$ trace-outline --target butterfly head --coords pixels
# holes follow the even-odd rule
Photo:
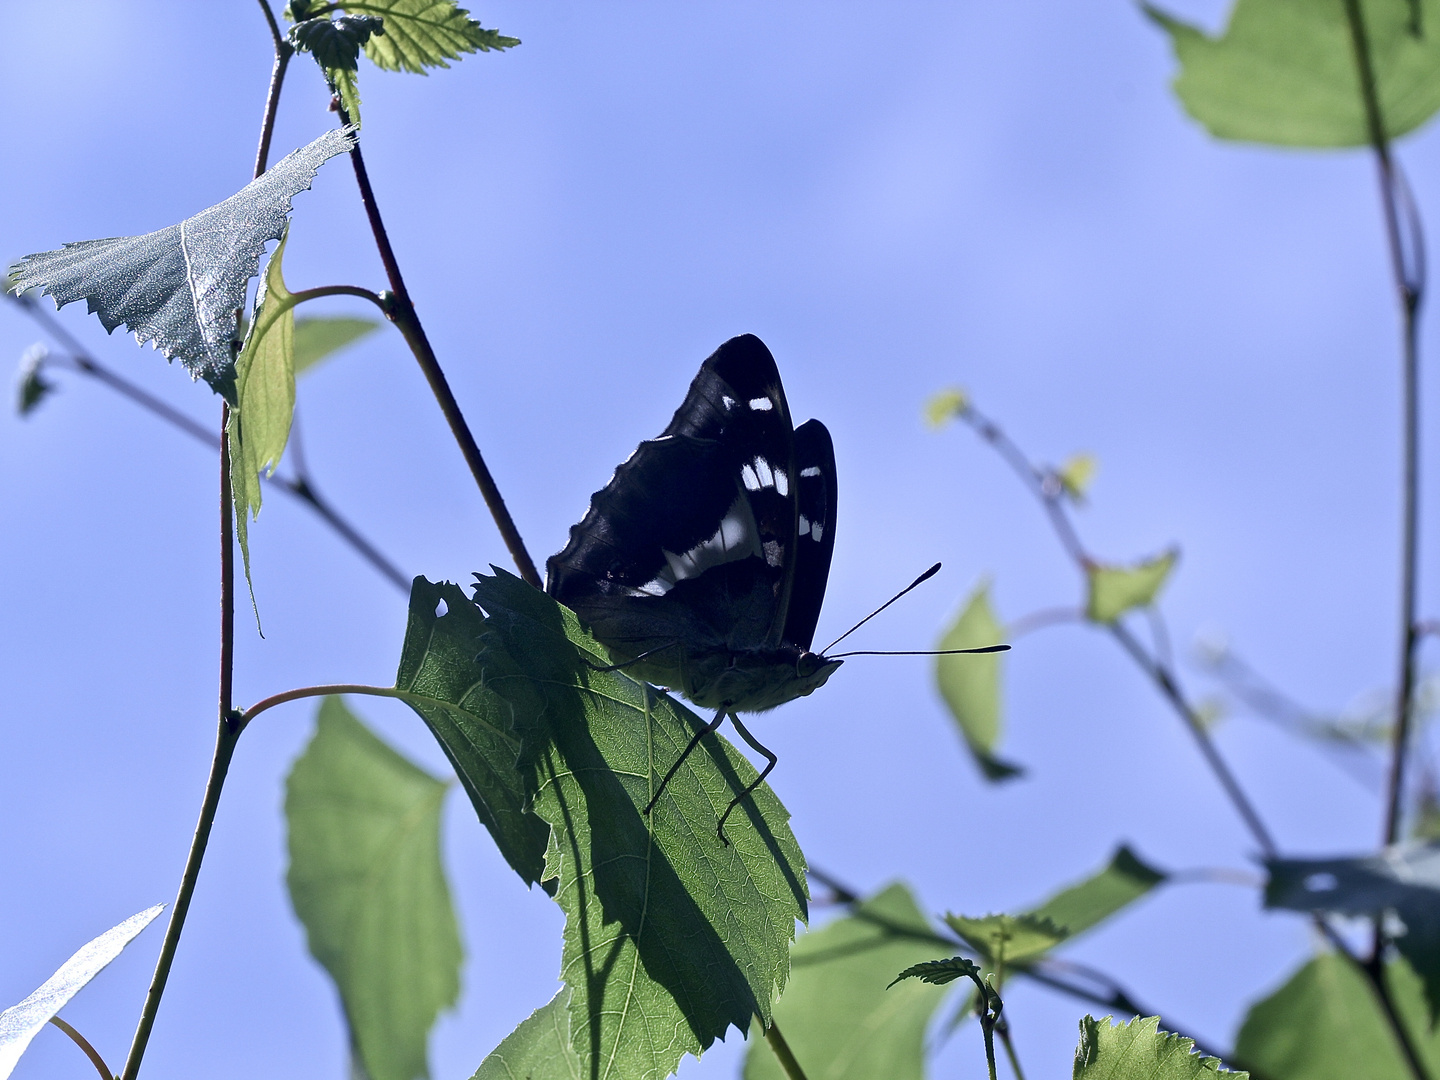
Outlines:
[[[738,712],[762,712],[810,694],[824,684],[843,662],[792,645],[773,649],[760,649],[735,652],[721,651],[687,657],[682,677],[675,684],[696,706]]]

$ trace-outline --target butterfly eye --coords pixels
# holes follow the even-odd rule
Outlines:
[[[801,653],[796,662],[796,669],[797,677],[808,678],[820,670],[824,662],[823,658],[812,652],[806,651]]]

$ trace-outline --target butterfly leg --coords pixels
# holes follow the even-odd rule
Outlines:
[[[731,801],[722,815],[717,826],[717,832],[722,843],[729,847],[729,842],[724,833],[724,824],[733,810],[755,790],[759,787],[778,762],[777,756],[757,740],[740,721],[737,715],[732,713],[730,717],[734,727],[748,745],[766,758],[768,762],[756,779]]]
[[[686,748],[664,776],[661,783],[646,806],[644,811],[646,815],[650,814],[669,782],[689,755],[706,735],[713,733],[721,726],[727,714],[725,710],[721,708],[717,713],[713,721],[695,733]]]
[[[596,672],[605,673],[620,671],[626,668],[642,662],[658,652],[671,648],[674,643],[668,643],[645,651],[630,660],[619,663],[601,666],[591,663],[587,658],[585,661],[586,665]]]

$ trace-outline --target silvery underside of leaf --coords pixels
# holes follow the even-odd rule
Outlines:
[[[322,163],[354,145],[353,128],[334,129],[289,155],[232,197],[181,222],[149,234],[70,243],[58,250],[28,255],[10,269],[15,293],[38,287],[53,297],[58,308],[82,298],[110,333],[123,323],[140,343],[151,342],[169,359],[179,359],[189,372],[217,389],[233,380],[232,342],[250,278],[255,276],[266,243],[281,237],[294,195],[308,188]]]

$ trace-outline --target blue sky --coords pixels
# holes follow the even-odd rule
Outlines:
[[[1398,583],[1398,332],[1370,160],[1364,156],[1219,145],[1184,116],[1167,87],[1174,65],[1164,37],[1128,3],[505,3],[474,12],[525,44],[420,78],[362,70],[366,158],[411,294],[536,560],[555,552],[615,464],[665,424],[702,358],[733,333],[757,332],[777,355],[795,418],[822,417],[835,437],[841,492],[837,549],[819,638],[835,634],[939,558],[943,574],[865,630],[855,647],[925,648],[985,574],[1004,618],[1079,601],[1079,584],[1038,512],[993,455],[965,430],[928,431],[919,414],[932,391],[960,384],[1037,459],[1095,452],[1101,470],[1079,528],[1095,552],[1120,562],[1179,543],[1183,559],[1163,602],[1188,684],[1208,688],[1188,656],[1196,632],[1223,633],[1254,664],[1315,709],[1340,709],[1393,678]],[[216,663],[215,469],[211,456],[94,383],[61,374],[61,390],[28,420],[0,413],[0,641],[0,814],[7,825],[0,1002],[18,1001],[88,937],[174,892],[210,755]],[[1016,909],[1097,867],[1122,839],[1160,866],[1249,868],[1255,850],[1178,724],[1112,643],[1079,626],[1027,636],[1007,659],[1007,756],[1028,776],[1000,789],[983,784],[949,725],[922,659],[851,661],[823,691],[758,720],[754,729],[781,757],[773,781],[811,862],[867,891],[901,877],[931,912]],[[67,241],[156,230],[230,195],[248,180],[270,61],[268,37],[254,4],[91,3],[10,6],[0,47],[10,106],[0,130],[0,254],[7,260]],[[311,708],[272,711],[243,739],[145,1075],[341,1077],[345,1051],[338,1010],[283,895],[282,777],[314,725]],[[464,581],[505,552],[398,334],[381,332],[303,380],[298,404],[304,448],[319,485],[405,572]],[[241,619],[237,700],[307,683],[391,681],[404,625],[404,598],[302,510],[272,495],[251,535],[264,641]],[[1246,1002],[1279,982],[1312,948],[1303,920],[1260,912],[1254,891],[1210,884],[1173,886],[1070,950],[1212,1042],[1227,1046]],[[431,1041],[435,1077],[466,1078],[493,1045],[555,990],[560,912],[506,869],[457,791],[444,836],[468,948],[464,1000]],[[1239,713],[1216,736],[1288,852],[1364,851],[1379,838],[1377,799],[1318,753]],[[347,166],[337,160],[296,201],[285,274],[291,287],[384,283]],[[119,1064],[159,942],[152,929],[66,1012]],[[75,307],[60,316],[99,358],[209,425],[219,412],[208,390]],[[1006,1007],[1030,1075],[1065,1075],[1085,1005],[1016,983]],[[276,131],[276,155],[310,141],[330,123],[320,76],[304,58],[295,63]],[[351,703],[390,740],[436,772],[447,767],[415,716],[370,700]],[[1440,214],[1440,144],[1428,126],[1400,145],[1423,213]],[[75,1071],[74,1048],[42,1035],[16,1077]],[[0,356],[15,360],[41,334],[12,307],[0,308]],[[981,1052],[973,1029],[942,1050],[935,1075],[973,1075]],[[734,1034],[683,1077],[734,1077],[741,1043]],[[1180,12],[1218,26],[1224,6],[1191,0]],[[1434,575],[1424,576],[1422,610],[1440,609]]]

